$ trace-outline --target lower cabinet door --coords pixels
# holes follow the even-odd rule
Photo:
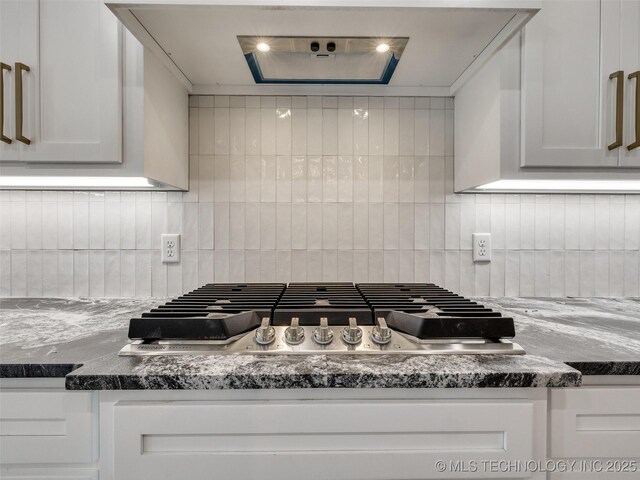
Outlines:
[[[2,390],[0,394],[0,465],[13,464],[21,465],[30,464],[88,464],[96,461],[95,454],[97,433],[94,428],[92,393],[83,392],[17,390]]]
[[[552,389],[550,399],[550,455],[555,458],[631,458],[640,459],[640,387],[585,387],[577,389]]]
[[[485,473],[481,465],[483,461],[512,461],[533,459],[533,404],[529,401],[450,400],[446,401],[394,401],[200,402],[119,402],[114,407],[114,477],[118,480],[139,480],[165,478],[188,478],[192,480],[302,479],[307,480],[469,478],[506,478],[527,477],[529,473]]]

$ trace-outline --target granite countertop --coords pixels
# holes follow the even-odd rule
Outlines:
[[[329,388],[530,387],[572,386],[580,384],[581,375],[640,375],[640,299],[565,299],[481,298],[480,302],[514,316],[516,323],[516,340],[528,351],[526,356],[464,355],[432,356],[388,356],[370,357],[364,362],[354,357],[308,356],[226,356],[118,357],[117,352],[127,341],[128,319],[160,303],[165,299],[0,299],[0,377],[66,377],[67,389],[221,389],[244,388]]]

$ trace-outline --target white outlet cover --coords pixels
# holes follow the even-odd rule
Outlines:
[[[491,233],[472,233],[473,255],[473,262],[491,262]]]
[[[180,263],[180,253],[181,249],[180,244],[180,234],[161,234],[161,261],[164,263]]]

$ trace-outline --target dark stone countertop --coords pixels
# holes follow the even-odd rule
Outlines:
[[[367,356],[364,362],[361,357],[298,356],[190,356],[134,358],[116,356],[119,350],[127,341],[128,319],[162,302],[165,299],[17,299],[0,299],[0,377],[66,377],[67,389],[218,389],[241,388],[338,388],[525,387],[574,386],[580,384],[581,376],[574,368],[586,375],[640,375],[640,299],[578,299],[482,298],[477,300],[516,318],[516,340],[528,351],[526,356]]]

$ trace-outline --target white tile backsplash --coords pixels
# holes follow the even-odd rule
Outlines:
[[[355,97],[192,97],[190,104],[190,192],[4,192],[0,197],[0,296],[176,296],[205,282],[282,281],[432,281],[467,295],[636,296],[640,294],[640,195],[453,195],[453,102],[441,98]],[[182,263],[160,263],[160,233],[182,233]],[[473,232],[492,232],[492,263],[473,264],[470,239]]]

